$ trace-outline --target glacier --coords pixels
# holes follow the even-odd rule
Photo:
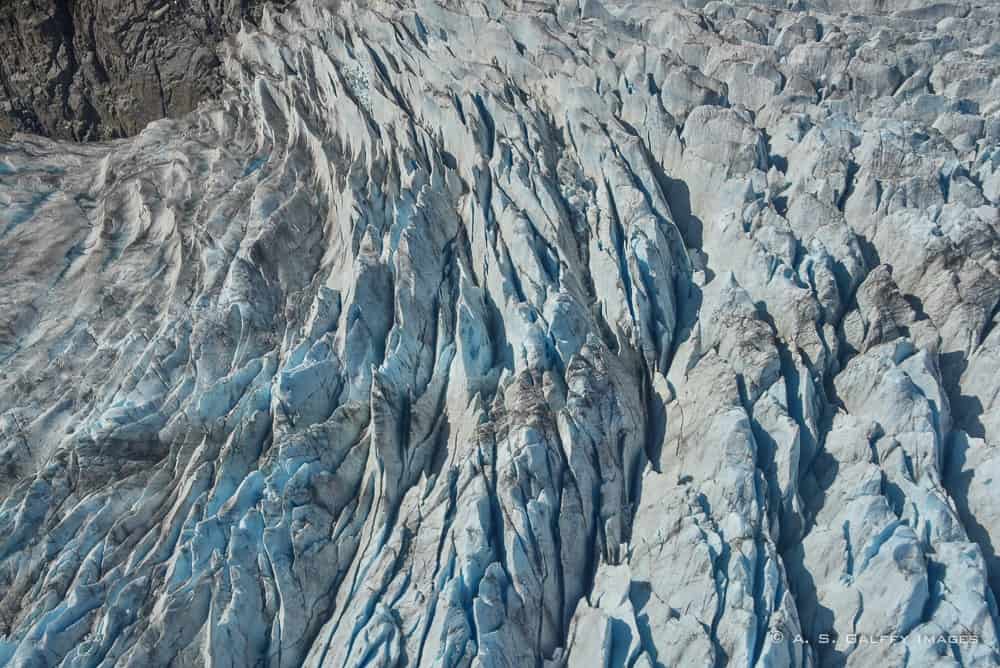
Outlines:
[[[183,117],[153,121],[134,137],[76,144],[23,133],[0,145],[0,665],[15,667],[354,666],[585,667],[998,666],[1000,397],[1000,15],[994,3],[849,0],[778,2],[298,0],[225,39],[222,93]]]

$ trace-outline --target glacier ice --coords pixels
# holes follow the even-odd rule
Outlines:
[[[109,143],[73,144],[21,134],[0,147],[0,664],[12,666],[743,666],[1000,666],[997,628],[1000,444],[1000,236],[1000,16],[990,2],[815,0],[795,2],[453,2],[446,0],[298,0],[225,41],[225,92],[183,118],[154,121],[136,136]]]

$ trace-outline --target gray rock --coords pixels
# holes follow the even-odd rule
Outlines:
[[[143,0],[134,3],[115,0],[13,0],[0,7],[0,137],[14,129],[67,139],[104,139],[133,135],[151,121],[187,113],[208,97],[217,96],[221,90],[219,43],[224,37],[240,30],[243,22],[260,23],[265,0]]]

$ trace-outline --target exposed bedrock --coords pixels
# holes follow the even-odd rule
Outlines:
[[[0,6],[0,139],[15,130],[67,139],[84,140],[107,139],[135,134],[151,121],[190,112],[204,99],[218,95],[221,89],[219,46],[223,37],[259,20],[265,0],[5,0]]]

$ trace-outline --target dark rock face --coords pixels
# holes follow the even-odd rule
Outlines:
[[[239,30],[244,19],[257,23],[265,0],[6,0],[0,4],[0,136],[17,130],[76,140],[107,139],[135,134],[150,121],[194,110],[199,101],[221,91],[217,47],[224,36]]]

